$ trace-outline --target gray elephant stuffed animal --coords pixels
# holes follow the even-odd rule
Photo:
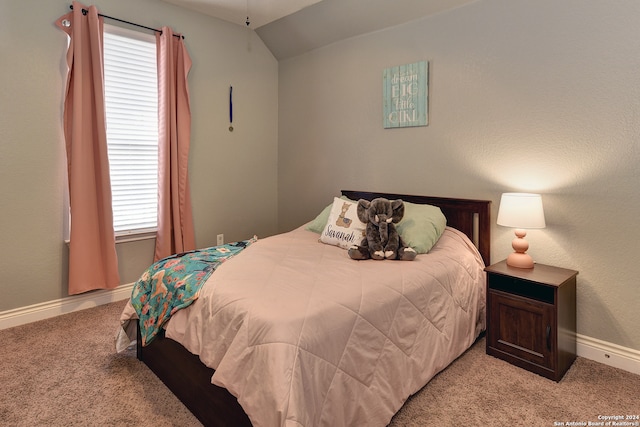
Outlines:
[[[370,202],[364,199],[358,200],[357,213],[360,220],[366,224],[366,235],[359,246],[353,246],[347,252],[352,259],[359,260],[373,259],[377,260],[392,259],[409,261],[415,259],[417,252],[413,249],[406,246],[399,235],[395,226],[404,216],[404,202],[400,199],[391,201],[384,198],[376,198]]]

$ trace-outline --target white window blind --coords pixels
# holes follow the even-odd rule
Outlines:
[[[157,212],[158,190],[157,184],[158,164],[158,105],[157,82],[156,47],[154,36],[124,29],[118,27],[105,25],[104,44],[104,66],[106,121],[114,222],[114,229],[117,235],[135,234],[153,231],[157,228]]]

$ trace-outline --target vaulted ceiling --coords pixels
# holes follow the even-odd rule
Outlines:
[[[164,0],[244,27],[249,16],[249,27],[254,29],[277,59],[285,59],[340,40],[397,25],[455,8],[477,0]]]

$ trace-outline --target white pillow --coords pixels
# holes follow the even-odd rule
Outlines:
[[[357,215],[357,202],[356,202],[335,197],[331,209],[328,220],[320,236],[320,241],[327,244],[338,246],[344,249],[347,249],[354,245],[359,245],[364,237],[365,233],[366,225],[360,221]]]

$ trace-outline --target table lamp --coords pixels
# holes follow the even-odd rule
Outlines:
[[[520,268],[533,268],[534,264],[533,259],[526,252],[529,247],[528,243],[524,238],[526,235],[526,229],[546,228],[542,200],[540,194],[522,193],[502,193],[497,220],[498,225],[516,228],[515,233],[516,237],[512,242],[512,246],[515,252],[511,253],[508,257],[506,263],[510,266]]]

